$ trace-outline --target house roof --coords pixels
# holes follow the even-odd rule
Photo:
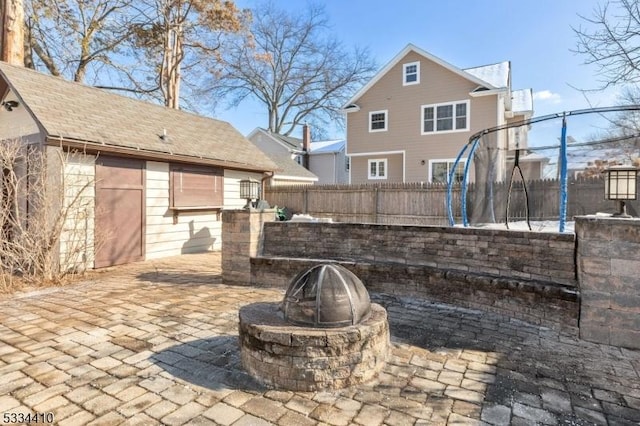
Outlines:
[[[533,113],[533,97],[531,89],[524,89],[512,91],[512,111],[515,113]]]
[[[289,154],[276,154],[268,153],[267,156],[278,166],[278,170],[275,171],[275,177],[297,178],[304,180],[318,181],[318,177],[314,174],[294,161]]]
[[[508,68],[509,61],[498,64],[483,66],[466,70],[461,69],[447,62],[412,44],[409,44],[390,61],[364,86],[342,107],[345,108],[355,102],[365,93],[391,69],[405,57],[408,53],[412,51],[449,70],[473,82],[490,90],[503,88],[507,86],[498,86],[491,83],[499,84],[504,80],[505,76],[504,63]],[[483,75],[493,81],[486,81],[474,74]]]
[[[461,69],[419,48],[412,44],[409,44],[388,63],[342,107],[345,109],[353,104],[391,69],[397,64],[410,52],[414,52],[467,79],[475,83],[479,86],[473,93],[494,93],[494,91],[501,91],[511,89],[511,66],[510,61],[505,61],[493,64],[463,69]],[[515,113],[533,113],[533,99],[531,89],[512,91],[512,97],[511,110]]]
[[[463,71],[472,75],[496,88],[507,88],[511,85],[509,84],[510,72],[510,61],[505,61],[495,64],[487,65],[471,68],[464,69]]]
[[[327,141],[323,141],[311,142],[310,147],[311,151],[311,155],[316,154],[321,154],[341,152],[345,149],[345,140],[329,140]]]
[[[0,74],[49,139],[72,143],[79,142],[103,151],[115,151],[161,158],[180,157],[181,161],[211,164],[244,170],[271,171],[278,167],[229,123],[111,93],[104,90],[50,76],[31,70],[0,62]],[[161,138],[165,131],[167,137],[166,141]]]
[[[262,133],[270,138],[275,142],[280,144],[286,148],[291,151],[302,151],[302,139],[288,136],[285,136],[275,133],[263,128],[257,127],[252,132],[247,135],[247,139],[250,139],[258,132]]]

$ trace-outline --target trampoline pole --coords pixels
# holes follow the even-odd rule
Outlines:
[[[447,197],[446,199],[447,203],[447,207],[449,222],[449,226],[454,226],[455,222],[453,214],[453,202],[452,197],[455,172],[460,161],[465,152],[469,145],[470,144],[466,144],[460,152],[457,157],[449,174],[449,178],[447,184]]]
[[[468,227],[469,223],[467,215],[466,201],[467,197],[467,187],[468,177],[470,166],[475,154],[476,149],[480,141],[480,137],[479,137],[473,141],[473,144],[467,158],[464,171],[461,192],[461,206],[463,223],[464,227]],[[477,191],[477,184],[476,189]]]
[[[560,187],[559,220],[559,232],[564,232],[565,230],[567,203],[567,139],[566,135],[567,131],[566,113],[563,113],[560,152]]]

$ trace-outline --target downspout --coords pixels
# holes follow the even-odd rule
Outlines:
[[[275,174],[274,170],[269,172],[263,172],[263,178],[261,179],[261,199],[265,199],[263,198],[264,197],[266,186],[266,180],[272,178]]]

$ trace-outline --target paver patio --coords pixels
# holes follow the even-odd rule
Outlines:
[[[371,296],[388,309],[392,338],[392,352],[384,371],[375,382],[334,392],[298,393],[265,389],[248,376],[240,366],[237,339],[237,309],[246,303],[281,300],[283,290],[222,285],[218,252],[122,266],[98,275],[92,282],[0,300],[0,413],[54,413],[56,425],[104,424],[231,425],[373,425],[506,424],[640,425],[640,352],[579,341],[571,336],[492,314],[417,300],[375,294]]]

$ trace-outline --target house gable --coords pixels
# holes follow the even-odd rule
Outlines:
[[[531,91],[518,91],[512,99],[511,82],[511,65],[508,61],[466,69],[460,69],[412,45],[408,45],[397,55],[370,81],[345,104],[344,110],[347,114],[347,141],[346,154],[352,158],[351,183],[371,182],[369,166],[372,160],[389,158],[387,174],[389,178],[401,176],[403,181],[431,181],[434,169],[447,168],[471,135],[486,128],[502,125],[511,119],[532,113]],[[495,143],[506,148],[507,140],[502,137]],[[395,171],[394,167],[402,167],[403,171]],[[397,159],[398,153],[402,158],[402,162]]]
[[[247,138],[256,145],[264,152],[277,154],[288,153],[302,153],[302,139],[279,135],[258,127],[256,127],[252,132],[247,135]]]
[[[472,73],[468,73],[461,69],[443,60],[412,44],[409,44],[390,61],[364,86],[345,104],[343,108],[347,108],[358,101],[363,94],[364,94],[390,71],[400,64],[402,73],[399,82],[403,82],[402,77],[404,74],[403,64],[408,64],[414,62],[421,62],[422,59],[432,62],[475,84],[474,87],[481,86],[487,89],[495,89],[499,88],[486,81],[482,80]],[[406,58],[411,53],[416,54],[411,56],[412,60]],[[418,76],[418,80],[421,81],[421,76]]]

